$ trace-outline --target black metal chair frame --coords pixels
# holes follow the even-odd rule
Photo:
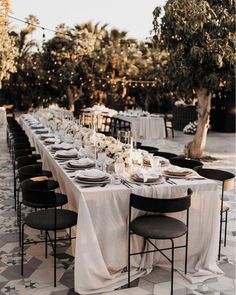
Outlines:
[[[165,199],[161,199],[149,198],[137,195],[131,193],[130,198],[129,211],[128,224],[129,222],[128,233],[129,237],[128,238],[128,287],[130,287],[130,274],[131,264],[130,260],[131,256],[150,253],[156,252],[160,252],[171,264],[171,295],[173,294],[174,265],[174,250],[176,249],[185,248],[185,275],[187,272],[187,266],[188,244],[188,238],[189,216],[189,208],[191,204],[191,200],[192,190],[188,188],[187,192],[187,196],[181,198]],[[165,240],[169,239],[171,242],[171,247],[165,248],[160,249],[152,242],[150,238],[143,236],[146,242],[150,243],[154,248],[154,250],[143,251],[139,252],[131,253],[131,235],[136,234],[131,231],[131,220],[132,208],[133,208],[147,212],[156,213],[171,213],[178,212],[186,210],[186,224],[187,230],[185,234],[186,236],[186,240],[185,245],[177,246],[174,245],[174,238],[162,238]],[[172,250],[171,259],[163,252],[167,250]]]
[[[174,165],[181,167],[187,168],[195,170],[197,170],[201,168],[202,168],[203,164],[202,162],[195,160],[178,157],[174,157],[176,158],[171,158],[170,161],[171,164]]]
[[[227,229],[228,215],[228,210],[224,211],[223,208],[224,200],[225,182],[235,177],[235,175],[234,174],[227,171],[220,170],[218,169],[206,168],[202,168],[197,170],[198,174],[209,179],[210,179],[223,182],[222,183],[221,196],[220,216],[220,226],[219,245],[218,256],[218,260],[220,260],[221,254],[221,249],[222,229],[222,224],[225,223],[224,240],[224,246],[226,246]],[[225,212],[225,217],[224,219],[223,215]]]
[[[154,153],[154,156],[158,156],[168,159],[168,160],[172,158],[176,158],[178,155],[173,153],[158,151]]]
[[[147,151],[150,153],[154,153],[153,154],[157,152],[158,152],[159,149],[157,147],[147,146],[141,145],[139,148],[139,149]]]
[[[51,238],[50,233],[49,235],[49,230],[45,230],[45,239],[43,240],[37,240],[25,242],[24,239],[24,229],[27,224],[30,228],[30,225],[25,222],[22,224],[21,229],[21,242],[20,240],[21,247],[21,274],[23,277],[24,269],[24,246],[29,244],[44,243],[45,243],[45,258],[47,258],[48,253],[47,249],[48,241],[49,241],[52,247],[54,259],[54,287],[56,287],[56,258],[57,242],[59,241],[63,241],[68,240],[71,244],[71,240],[77,238],[71,236],[71,227],[64,227],[70,229],[69,237],[65,238],[57,238],[57,227],[56,229],[57,221],[57,211],[62,209],[57,209],[56,204],[56,202],[51,202],[53,203],[48,202],[53,198],[49,198],[49,200],[47,202],[40,200],[42,208],[44,207],[46,211],[47,210],[54,210],[54,224],[55,226],[53,230],[54,234],[54,238]],[[49,194],[49,197],[53,194],[55,195],[54,192],[39,190],[35,189],[37,190],[31,190],[32,194],[39,193]],[[23,199],[24,197],[24,188],[23,190]],[[34,203],[32,203],[32,207],[34,207]],[[39,229],[40,231],[39,227],[34,229]],[[35,212],[31,213],[29,214],[35,214],[33,213]],[[48,209],[48,208],[52,208],[53,209]],[[24,182],[22,185],[24,186]],[[65,210],[68,211],[70,210]]]
[[[171,129],[172,134],[172,138],[174,138],[174,131],[173,122],[171,118],[169,117],[168,118],[168,114],[165,114],[164,113],[163,120],[164,118],[165,128],[166,136],[168,139],[168,129]],[[170,114],[171,115],[170,113],[169,116]]]

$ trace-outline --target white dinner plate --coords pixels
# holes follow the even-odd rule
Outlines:
[[[126,179],[128,182],[140,185],[157,185],[161,184],[165,182],[165,178],[164,177],[160,177],[157,181],[153,182],[139,182],[129,178],[130,179]]]
[[[96,182],[94,181],[81,180],[77,178],[75,178],[76,182],[80,183],[89,184],[97,185],[98,184],[103,184],[110,183],[110,178]]]

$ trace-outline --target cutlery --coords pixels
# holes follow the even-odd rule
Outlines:
[[[167,182],[172,185],[176,185],[176,182],[175,182],[168,177],[165,177],[166,182]]]
[[[125,185],[127,188],[133,188],[131,184],[126,181],[127,180],[122,179],[121,182],[124,186]]]
[[[81,188],[86,188],[99,187],[104,187],[108,184],[106,183],[102,184],[101,185],[99,184],[89,185],[81,186]]]
[[[184,178],[187,180],[206,180],[206,178],[200,177],[195,177],[191,178]]]

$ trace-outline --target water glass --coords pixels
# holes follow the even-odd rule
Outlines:
[[[114,164],[115,173],[119,175],[122,175],[124,173],[125,169],[125,164],[122,162],[123,163],[117,162]]]

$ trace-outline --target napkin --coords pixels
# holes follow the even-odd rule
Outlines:
[[[162,175],[158,172],[154,171],[140,170],[142,169],[138,170],[133,174],[132,173],[132,177],[140,178],[143,179],[143,182],[147,182],[149,180],[153,180],[157,179]]]
[[[171,173],[171,172],[176,173],[174,172],[181,173],[189,173],[193,171],[190,169],[177,166],[173,166],[175,165],[171,166],[167,166],[169,167],[165,170],[167,171]]]
[[[82,158],[78,160],[70,160],[69,163],[70,165],[75,167],[86,166],[93,165],[94,163],[94,161],[88,158]]]
[[[69,157],[73,157],[77,156],[78,153],[76,149],[73,149],[69,150],[60,150],[55,153],[55,157],[60,156]]]
[[[79,172],[76,173],[75,177],[92,178],[101,178],[109,176],[104,172],[97,169],[86,169],[86,170]]]
[[[44,142],[47,143],[55,143],[56,142],[56,138],[50,138],[52,137],[45,139]]]
[[[58,150],[69,150],[73,148],[74,148],[74,146],[70,144],[66,143],[62,143],[60,144],[56,144],[52,146],[53,149]]]

